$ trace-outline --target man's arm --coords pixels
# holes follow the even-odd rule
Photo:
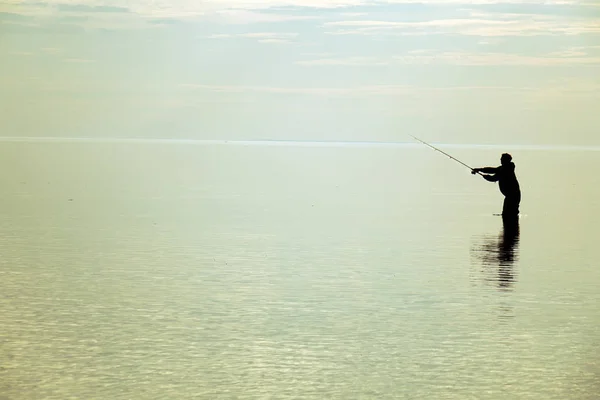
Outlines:
[[[482,175],[483,178],[490,182],[496,182],[500,179],[500,175],[501,167],[485,167],[483,168],[475,168],[472,170],[472,174],[475,174],[479,172],[485,173],[490,175]]]
[[[494,174],[498,172],[499,171],[499,167],[486,167],[482,168],[476,168],[472,170],[476,172],[474,173],[481,172],[489,174]]]

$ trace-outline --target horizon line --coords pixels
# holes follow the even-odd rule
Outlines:
[[[5,136],[0,136],[0,142],[33,142],[56,143],[118,143],[173,144],[215,145],[275,146],[310,147],[424,147],[422,143],[414,142],[365,141],[321,140],[298,140],[276,139],[252,139],[246,140],[232,139],[200,139],[178,138],[173,139],[165,138],[128,138],[106,137],[54,137],[32,136],[25,137]],[[549,144],[486,144],[464,143],[447,143],[431,142],[435,146],[451,148],[471,148],[490,149],[505,148],[528,150],[567,150],[600,151],[600,145],[571,145]]]

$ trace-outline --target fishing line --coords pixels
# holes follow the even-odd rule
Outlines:
[[[445,155],[451,159],[470,169],[471,170],[473,170],[473,168],[461,161],[457,159],[445,152],[433,146],[414,136],[409,134],[411,137],[425,145]],[[478,172],[476,173],[482,175],[480,174],[482,173]]]

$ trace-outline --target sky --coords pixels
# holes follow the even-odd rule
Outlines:
[[[600,0],[379,0],[70,0],[32,1],[0,0],[0,137],[162,138],[171,139],[343,141],[411,141],[409,134],[437,143],[565,145],[600,146]]]

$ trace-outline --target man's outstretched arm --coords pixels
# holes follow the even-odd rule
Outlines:
[[[489,174],[494,174],[498,172],[499,168],[500,167],[485,167],[481,168],[475,168],[473,169],[473,173],[481,172]]]
[[[497,174],[493,174],[495,175],[482,175],[484,179],[485,179],[490,182],[495,182],[499,180],[499,175]]]

